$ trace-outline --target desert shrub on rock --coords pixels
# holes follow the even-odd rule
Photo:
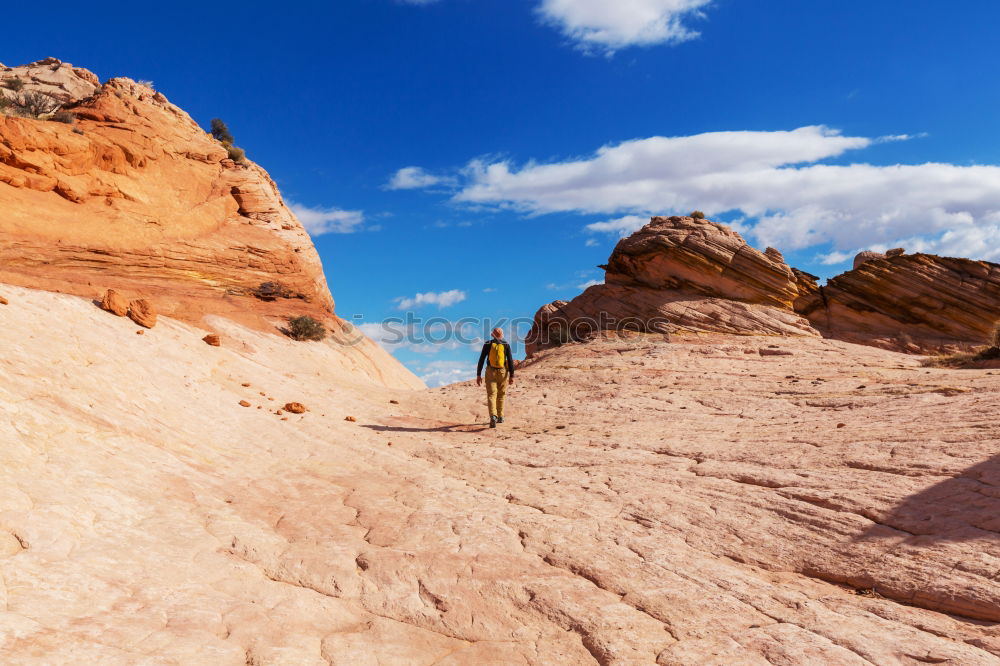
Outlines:
[[[691,212],[690,217],[696,219],[703,219],[705,218],[705,214],[701,211],[700,210],[696,210]]]
[[[14,77],[3,81],[3,86],[13,91],[17,92],[23,89],[25,83],[22,79]]]
[[[291,298],[291,290],[281,282],[271,281],[260,283],[253,295],[262,300],[272,301],[278,298]]]
[[[74,114],[70,112],[66,111],[56,111],[48,120],[68,124],[72,124],[75,122],[76,118]]]
[[[226,148],[229,159],[243,165],[246,161],[244,150],[234,145],[235,140],[224,121],[218,118],[211,119],[211,134],[217,140]]]
[[[211,121],[211,133],[214,138],[224,144],[234,144],[234,139],[227,126],[220,118],[213,118]]]
[[[57,100],[46,94],[36,91],[28,91],[21,94],[13,100],[11,108],[18,114],[30,118],[38,118],[42,115],[56,111],[60,106]]]
[[[238,163],[245,163],[246,159],[244,150],[238,146],[228,145],[226,147],[228,154],[229,158]]]
[[[307,315],[295,317],[288,319],[288,333],[293,339],[301,341],[318,341],[323,340],[326,336],[327,332],[323,324],[317,320]]]

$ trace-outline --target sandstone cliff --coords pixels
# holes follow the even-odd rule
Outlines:
[[[27,118],[0,116],[0,272],[3,281],[96,297],[104,286],[137,291],[155,299],[162,313],[194,321],[204,314],[225,314],[252,325],[261,325],[260,316],[282,315],[291,308],[288,302],[259,300],[252,295],[262,282],[282,282],[287,286],[296,312],[321,317],[334,313],[319,258],[305,230],[287,207],[267,173],[254,163],[235,164],[223,147],[160,93],[128,79],[112,79],[100,87],[92,73],[52,59],[0,72],[0,83],[16,77],[26,82],[25,90],[61,93],[62,108],[77,117],[75,123],[46,122]]]
[[[866,252],[859,255],[854,268],[819,287],[816,277],[788,266],[779,251],[770,247],[763,253],[751,247],[737,232],[708,220],[674,216],[652,218],[649,224],[617,244],[606,266],[605,284],[593,286],[571,301],[556,301],[540,308],[528,340],[528,354],[568,341],[589,339],[598,331],[629,330],[647,333],[707,332],[749,335],[822,336],[914,353],[944,351],[983,343],[994,322],[1000,319],[1000,266],[993,263],[920,254],[907,256],[901,248],[882,254]]]
[[[187,114],[149,86],[120,77],[101,84],[93,73],[50,58],[30,65],[0,69],[0,94],[8,99],[34,91],[53,97],[72,118],[59,122],[0,114],[0,281],[96,298],[107,288],[152,300],[160,314],[199,324],[205,315],[220,315],[258,329],[274,331],[286,316],[309,315],[326,321],[336,332],[348,325],[336,318],[320,259],[305,229],[284,203],[275,183],[262,168],[251,162],[235,163],[221,144],[199,127]],[[421,384],[391,358],[364,341],[358,343],[364,354],[415,385]],[[281,284],[279,288],[260,293],[264,283]],[[20,93],[11,90],[16,79]]]
[[[989,262],[922,254],[905,254],[900,250],[887,256],[867,257],[852,270],[833,278],[824,286],[796,301],[795,309],[827,337],[917,353],[948,351],[964,347],[981,345],[986,341],[993,326],[1000,318],[1000,265]]]

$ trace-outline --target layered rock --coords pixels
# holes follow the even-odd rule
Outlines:
[[[817,277],[788,266],[778,249],[768,248],[763,253],[749,246],[737,232],[708,220],[685,217],[654,217],[648,225],[618,243],[605,267],[605,284],[591,287],[571,301],[555,301],[538,310],[528,341],[528,354],[569,341],[586,340],[601,332],[629,330],[645,333],[706,332],[748,335],[821,336],[913,353],[948,351],[983,344],[1000,314],[1000,264],[924,254],[907,255],[901,247],[883,253],[864,251],[854,259],[854,268],[819,287]]]
[[[585,339],[596,331],[627,330],[650,333],[704,331],[739,334],[784,335],[819,335],[807,320],[793,311],[794,301],[817,289],[808,275],[788,267],[779,251],[770,247],[763,253],[750,246],[737,232],[703,218],[676,217],[653,217],[648,225],[618,243],[605,267],[605,284],[593,286],[570,302],[558,301],[539,309],[527,343],[529,353],[566,341]]]
[[[993,326],[1000,318],[1000,265],[989,262],[922,254],[906,254],[899,248],[878,256],[866,255],[852,270],[830,279],[826,285],[796,301],[794,308],[827,337],[903,351],[929,353],[985,344]]]
[[[96,297],[107,287],[140,293],[154,300],[163,314],[197,322],[203,314],[224,314],[255,327],[271,327],[265,320],[292,311],[317,317],[331,317],[334,307],[317,254],[305,230],[284,203],[273,181],[259,165],[233,163],[224,147],[201,129],[188,115],[150,87],[120,77],[98,87],[94,74],[51,59],[1,72],[2,79],[17,78],[25,82],[24,88],[55,96],[77,120],[71,124],[0,115],[0,269],[1,281]],[[254,297],[260,284],[280,281],[292,299],[266,302]]]
[[[397,386],[419,387],[423,384],[384,351],[336,316],[320,259],[305,229],[285,204],[272,178],[253,162],[235,163],[223,146],[150,85],[118,77],[101,85],[95,74],[51,58],[21,67],[0,67],[0,92],[7,100],[29,92],[48,95],[73,117],[64,122],[0,114],[0,281],[100,299],[107,287],[149,303],[159,314],[201,325],[207,316],[221,316],[259,330],[275,332],[289,316],[309,315],[326,323],[332,343],[347,346],[359,373]]]

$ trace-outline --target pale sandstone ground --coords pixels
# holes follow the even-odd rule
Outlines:
[[[817,338],[711,337],[674,342],[600,341],[551,349],[521,371],[511,397],[510,422],[494,432],[483,427],[482,391],[467,383],[432,391],[391,391],[364,379],[355,356],[327,343],[298,343],[213,320],[222,348],[200,341],[206,331],[164,317],[141,337],[133,324],[74,297],[0,285],[0,393],[0,653],[9,664],[789,664],[1000,663],[1000,444],[998,371],[923,369],[914,357]],[[310,408],[303,416],[272,413],[288,400]],[[761,356],[771,343],[793,355]]]

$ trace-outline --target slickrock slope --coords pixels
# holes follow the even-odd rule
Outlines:
[[[816,335],[914,353],[948,351],[984,343],[991,328],[1000,317],[1000,264],[922,254],[908,255],[898,248],[887,253],[862,252],[855,261],[855,268],[819,287],[816,277],[788,266],[779,251],[770,247],[763,253],[749,246],[738,233],[706,219],[653,217],[648,225],[618,243],[605,267],[605,284],[592,286],[573,300],[552,302],[538,310],[528,344],[529,355],[567,341],[588,339],[596,331],[627,329],[645,332],[716,332],[749,335],[812,336]]]
[[[334,307],[318,256],[304,228],[286,206],[268,173],[251,162],[241,166],[229,159],[225,148],[159,92],[125,78],[112,79],[99,87],[96,75],[51,58],[25,67],[0,68],[0,84],[15,77],[25,82],[24,90],[55,95],[77,119],[71,124],[0,115],[0,281],[99,298],[106,287],[152,299],[162,313],[197,323],[205,314],[220,314],[258,328],[274,330],[266,318],[294,314],[331,317]],[[265,301],[253,297],[254,291],[264,282],[283,282],[287,298]]]
[[[888,255],[867,257],[852,270],[831,279],[827,285],[798,301],[795,308],[828,337],[906,351],[923,352],[947,351],[966,346],[981,346],[1000,317],[1000,265],[989,262],[922,254],[906,254],[899,251]]]
[[[0,311],[0,653],[12,664],[485,664],[1000,664],[1000,522],[1000,374],[922,368],[914,357],[815,337],[706,336],[654,344],[649,337],[568,345],[541,353],[520,370],[506,423],[495,431],[483,426],[483,390],[467,384],[420,392],[385,390],[359,379],[353,356],[328,343],[303,344],[226,323],[220,349],[201,342],[206,331],[167,317],[140,337],[129,322],[69,296],[0,285],[8,303]],[[290,401],[306,406],[303,414],[273,413]]]

